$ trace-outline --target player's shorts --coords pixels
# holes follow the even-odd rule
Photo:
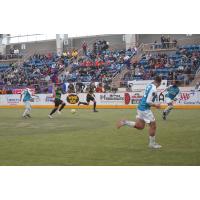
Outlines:
[[[56,98],[54,102],[55,102],[55,105],[56,107],[63,103],[64,102],[60,99],[58,99]]]
[[[30,101],[24,101],[25,107],[25,109],[27,109],[31,110],[31,105]]]
[[[96,99],[90,95],[87,94],[86,100],[89,104],[90,101],[94,101]]]
[[[165,100],[167,104],[173,103],[173,100],[168,97],[165,97]]]
[[[155,121],[155,118],[151,110],[147,110],[143,111],[137,110],[137,114],[136,118],[139,119],[143,120],[144,121],[146,122],[144,123],[150,123]]]

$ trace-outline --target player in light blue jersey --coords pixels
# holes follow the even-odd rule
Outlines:
[[[31,89],[27,88],[21,93],[20,98],[20,102],[22,99],[22,95],[23,97],[23,101],[25,105],[25,110],[22,116],[25,118],[31,118],[30,114],[31,110],[31,106],[30,102],[32,98],[32,96],[35,96],[33,95],[32,95],[30,90]]]
[[[161,82],[161,77],[157,76],[156,76],[153,83],[147,85],[142,98],[138,106],[137,111],[136,121],[120,120],[117,124],[117,128],[119,128],[123,126],[128,126],[140,130],[144,129],[146,122],[149,126],[149,147],[152,148],[156,149],[161,148],[161,145],[157,144],[155,140],[156,130],[156,121],[154,116],[151,110],[149,109],[152,107],[160,108],[160,104],[155,102],[157,95],[157,88],[160,86]]]
[[[168,106],[167,107],[163,112],[163,118],[165,121],[168,114],[169,116],[169,114],[173,108],[173,104],[177,99],[178,95],[180,94],[180,90],[177,85],[177,81],[175,80],[173,80],[172,85],[168,86],[162,93],[166,91],[167,91],[165,97],[166,102]]]

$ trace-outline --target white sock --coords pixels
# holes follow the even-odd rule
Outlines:
[[[155,136],[149,136],[149,144],[154,144],[155,142]]]
[[[134,127],[136,123],[133,121],[129,121],[125,120],[124,123],[124,125],[126,125],[130,127]]]

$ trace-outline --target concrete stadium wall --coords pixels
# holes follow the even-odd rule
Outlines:
[[[92,44],[97,40],[104,40],[109,42],[109,45],[111,49],[124,49],[126,48],[126,44],[124,40],[124,34],[110,34],[108,35],[98,35],[85,37],[71,38],[72,40],[72,46],[77,49],[81,49],[83,41],[86,41],[90,49],[92,48]]]
[[[160,39],[162,35],[166,36],[164,37],[170,36],[172,42],[173,39],[179,40],[182,39],[180,40],[188,39],[186,40],[190,39],[196,41],[193,43],[200,43],[200,34],[194,34],[191,36],[186,36],[186,34],[139,34],[137,36],[137,41],[139,44],[144,43],[144,44],[149,43],[154,43],[154,41],[157,41],[159,44],[161,41]]]
[[[70,48],[82,49],[82,45],[83,41],[87,42],[89,48],[92,49],[92,46],[95,41],[100,40],[105,40],[109,42],[109,45],[111,49],[126,49],[125,34],[107,34],[105,35],[99,35],[80,37],[69,38],[69,44],[66,46],[64,46],[64,49],[72,49]],[[56,52],[56,40],[47,40],[45,41],[40,41],[21,43],[14,43],[6,46],[6,53],[10,54],[9,53],[11,46],[15,46],[19,48],[20,52],[25,53],[33,52],[42,53],[50,51],[51,52]],[[200,34],[195,34],[191,36],[186,36],[186,34],[163,34],[166,36],[170,36],[171,40],[175,39],[183,41],[184,44],[190,43],[193,44],[200,44]],[[137,33],[136,38],[138,44],[145,43],[152,43],[156,40],[159,44],[160,38],[162,34],[138,34]],[[26,48],[22,49],[22,44],[25,44]]]
[[[82,45],[83,41],[86,41],[88,43],[88,47],[91,48],[92,48],[93,43],[97,40],[105,40],[109,42],[109,45],[111,49],[124,49],[126,48],[126,44],[124,40],[124,34],[112,34],[107,35],[99,35],[83,37],[79,37],[69,38],[69,44],[65,46],[64,44],[64,50],[69,49],[75,48],[78,49],[82,49]],[[17,47],[20,51],[21,53],[25,53],[34,52],[41,53],[50,51],[51,52],[56,52],[56,40],[49,40],[45,41],[28,42],[24,43],[14,43],[6,46],[6,53],[10,54],[9,53],[9,49],[10,51],[11,46],[13,46]],[[22,45],[25,44],[26,48],[27,49],[22,49]]]
[[[11,44],[6,46],[6,53],[10,54],[9,53],[9,49],[10,51],[11,46],[13,46],[17,47],[20,51],[22,53],[33,52],[42,53],[50,51],[51,52],[56,52],[56,40],[47,40],[45,41],[39,41],[31,42]],[[22,49],[22,45],[25,44],[26,49]]]

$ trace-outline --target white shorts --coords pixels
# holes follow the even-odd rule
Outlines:
[[[167,97],[165,97],[165,100],[167,104],[172,103],[173,103],[173,100]]]
[[[31,109],[31,106],[30,101],[26,101],[24,102],[25,106],[25,109]]]
[[[155,121],[155,118],[151,110],[142,111],[138,110],[137,109],[137,114],[136,118],[139,119],[143,120],[144,121],[146,122],[144,123],[150,123]]]

